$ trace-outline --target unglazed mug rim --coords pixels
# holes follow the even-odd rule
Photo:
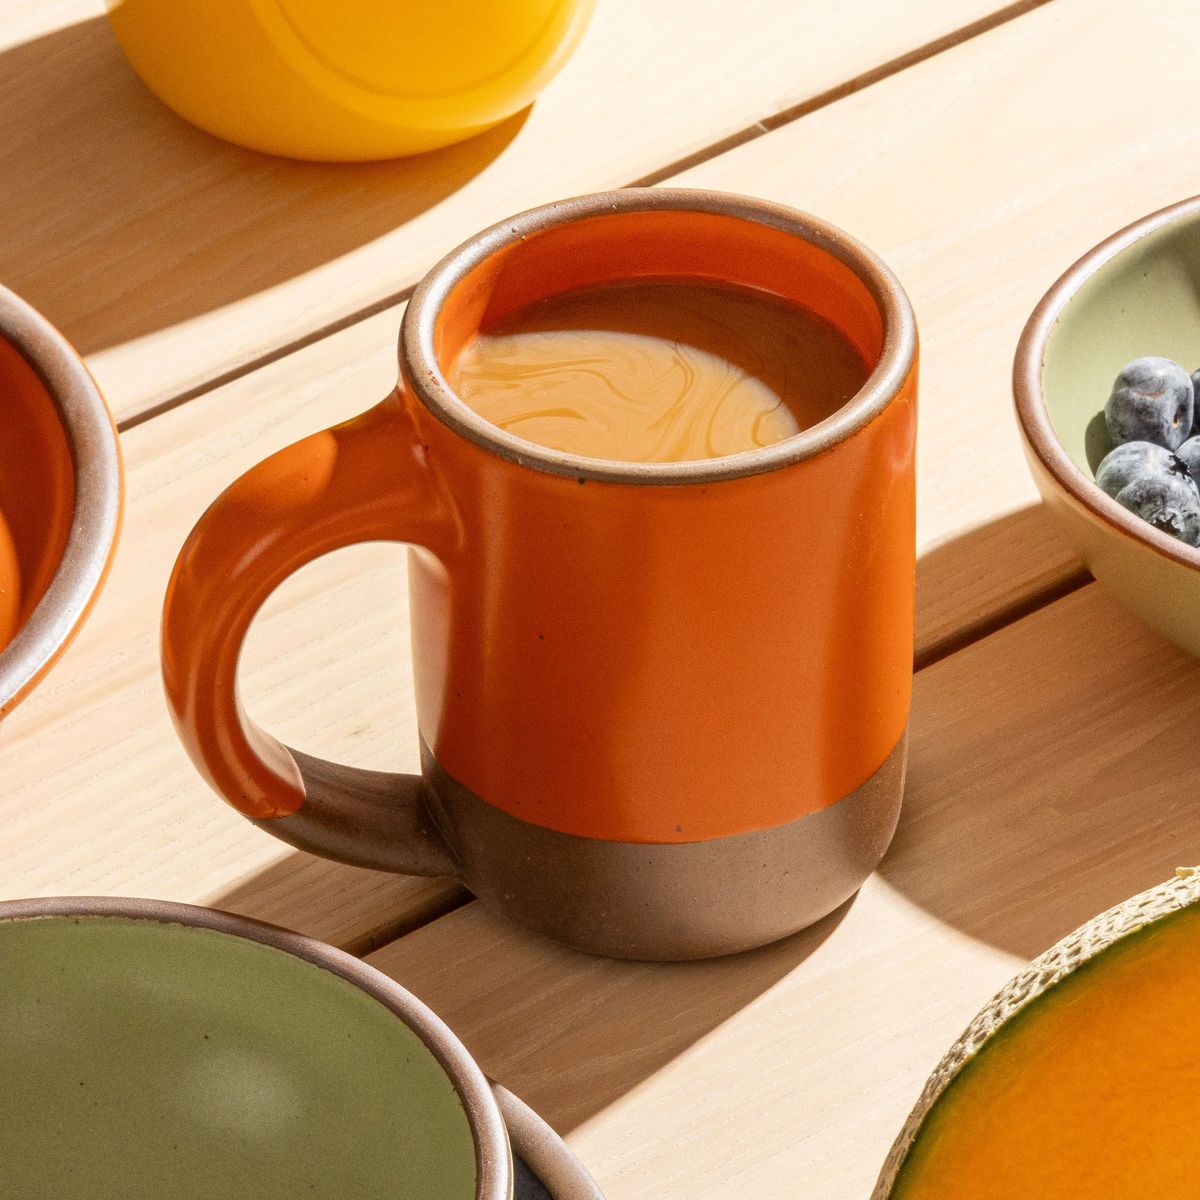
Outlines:
[[[413,293],[404,314],[399,339],[401,377],[417,400],[451,430],[503,459],[555,475],[595,481],[631,484],[702,484],[766,473],[814,458],[856,434],[889,407],[912,370],[916,352],[916,324],[910,302],[894,273],[867,247],[837,227],[791,207],[738,194],[710,190],[654,188],[624,189],[585,195],[540,206],[493,225],[468,239],[434,266]],[[482,417],[455,393],[442,369],[436,347],[436,325],[452,290],[486,260],[535,234],[588,218],[643,212],[710,213],[772,228],[806,241],[848,267],[878,307],[884,338],[877,360],[860,390],[831,416],[775,444],[717,458],[676,462],[630,462],[586,456],[553,449],[504,431]]]
[[[481,1069],[448,1025],[420,1000],[373,966],[324,942],[266,922],[216,909],[172,901],[129,897],[63,896],[0,901],[0,923],[45,919],[106,918],[196,928],[259,943],[312,964],[339,977],[382,1005],[416,1036],[435,1059],[462,1105],[474,1144],[477,1200],[506,1200],[510,1196],[511,1172],[506,1172],[503,1160],[507,1157],[508,1134],[494,1095]]]

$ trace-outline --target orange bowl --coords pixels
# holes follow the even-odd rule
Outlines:
[[[0,286],[0,718],[13,708],[36,684],[62,653],[87,615],[107,573],[117,540],[122,506],[122,468],[116,428],[92,377],[75,351],[47,321],[13,293]]]

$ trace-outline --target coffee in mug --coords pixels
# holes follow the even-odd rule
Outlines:
[[[590,457],[635,462],[691,461],[750,451],[784,440],[826,419],[850,399],[864,383],[870,368],[851,341],[833,325],[808,309],[760,291],[714,282],[650,279],[573,290],[537,301],[476,336],[463,348],[447,376],[458,397],[498,428],[549,448]]]

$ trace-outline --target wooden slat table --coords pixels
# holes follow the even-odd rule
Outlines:
[[[1112,228],[1196,189],[1192,53],[1200,15],[1187,0],[1132,7],[1117,0],[822,4],[605,1],[580,54],[531,112],[473,143],[406,162],[354,169],[285,163],[227,147],[166,114],[126,71],[92,2],[18,0],[0,39],[0,277],[35,301],[82,346],[123,420],[129,482],[128,522],[110,585],[76,645],[0,736],[0,895],[124,892],[211,903],[293,926],[364,954],[442,1012],[484,1064],[568,1135],[611,1198],[865,1196],[894,1132],[938,1054],[1014,968],[1088,916],[1194,858],[1192,794],[1200,777],[1200,667],[1133,622],[1085,576],[1043,516],[1018,449],[1007,383],[1022,321],[1058,271]],[[893,850],[856,900],[812,930],[771,948],[718,962],[669,966],[614,963],[558,949],[495,920],[454,885],[353,871],[286,849],[213,800],[176,743],[159,691],[156,622],[168,571],[188,528],[223,485],[275,448],[374,403],[394,382],[394,338],[405,294],[425,267],[479,226],[533,202],[644,178],[758,194],[815,211],[858,234],[891,262],[913,296],[923,339],[918,647],[909,796]],[[309,567],[271,599],[248,648],[245,680],[255,716],[292,743],[358,764],[404,770],[416,765],[403,556],[392,547],[361,547]]]
[[[230,147],[182,123],[148,94],[121,58],[97,0],[8,0],[15,11],[0,30],[0,141],[5,187],[0,253],[5,282],[46,313],[84,352],[122,421],[153,411],[405,293],[424,270],[470,233],[525,207],[564,195],[625,185],[845,90],[1036,3],[1003,4],[1003,0],[855,0],[851,3],[789,4],[774,0],[604,0],[577,56],[529,112],[464,145],[408,160],[354,167],[288,162]]]
[[[910,788],[897,838],[881,869],[852,903],[805,934],[738,958],[681,966],[613,963],[555,947],[502,923],[472,903],[375,953],[370,960],[431,1004],[464,1038],[483,1066],[539,1108],[593,1167],[611,1200],[688,1200],[692,1197],[866,1197],[883,1158],[929,1071],[979,1007],[1025,961],[1094,914],[1195,859],[1200,748],[1191,733],[1200,719],[1200,667],[1133,623],[1092,585],[921,671],[915,696]],[[1153,708],[1155,721],[1146,726],[1130,716]]]

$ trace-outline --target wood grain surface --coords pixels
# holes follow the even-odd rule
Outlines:
[[[865,1196],[894,1134],[939,1054],[1014,968],[1092,914],[1197,859],[1200,667],[1133,622],[1091,584],[1050,604],[1082,578],[1042,514],[1020,458],[1008,397],[1008,365],[1023,318],[1060,269],[1114,227],[1195,189],[1194,50],[1200,15],[1187,1],[1061,0],[1004,7],[992,0],[806,4],[607,0],[578,57],[532,110],[468,145],[402,163],[331,169],[256,156],[211,140],[166,113],[124,68],[94,2],[12,0],[0,33],[0,277],[46,311],[85,351],[129,430],[129,519],[110,585],[78,642],[36,695],[0,728],[0,892],[6,896],[75,892],[140,894],[209,903],[279,922],[366,953],[440,1012],[490,1070],[567,1133],[612,1200]],[[368,406],[393,384],[396,305],[288,354],[287,348],[395,299],[444,251],[486,222],[539,200],[653,176],[723,140],[744,143],[681,172],[672,182],[759,194],[816,211],[859,235],[895,267],[914,298],[924,342],[918,648],[910,789],[895,846],[858,898],[814,929],[766,950],[706,964],[621,964],[563,951],[492,918],[451,884],[358,872],[295,853],[250,826],[210,795],[178,746],[159,691],[158,607],[177,548],[209,500],[242,470],[281,445]],[[402,770],[416,765],[402,552],[375,545],[310,566],[272,598],[248,646],[245,679],[252,712],[287,741],[358,764]],[[948,49],[967,27],[1034,9]]]
[[[1023,324],[1046,289],[1076,258],[1129,221],[1199,190],[1200,127],[1194,119],[1186,49],[1200,33],[1200,8],[1180,0],[1135,7],[1113,0],[1059,0],[682,175],[676,182],[758,194],[816,212],[855,234],[885,258],[910,292],[921,336],[922,385],[919,430],[919,657],[936,655],[1081,578],[1076,560],[1042,515],[1012,415],[1011,362]],[[1131,44],[1144,50],[1145,75],[1127,68]]]
[[[924,339],[918,642],[923,660],[969,640],[1076,580],[1074,563],[1041,514],[1016,448],[1007,392],[1007,360],[1025,311],[1075,246],[1152,203],[1155,172],[1128,170],[1149,154],[1134,123],[1103,107],[1113,87],[1068,55],[1059,67],[1059,102],[1073,105],[1062,136],[1024,165],[989,172],[970,129],[1006,93],[1046,86],[1050,45],[1083,45],[1116,71],[1118,48],[1091,32],[1092,3],[1059,0],[719,158],[683,178],[809,204],[862,232],[901,271],[916,301]],[[0,876],[5,894],[87,891],[145,893],[228,905],[360,947],[419,922],[460,896],[445,884],[373,876],[298,856],[244,823],[212,797],[177,745],[161,699],[156,638],[160,603],[174,555],[203,507],[237,474],[276,448],[369,406],[392,385],[398,309],[394,307],[144,423],[124,435],[131,487],[126,527],[111,584],[79,641],[42,688],[0,731],[6,781],[0,800]],[[415,724],[410,693],[403,555],[393,548],[372,546],[315,564],[273,598],[248,651],[247,690],[265,724],[299,746],[347,761],[401,769],[415,765]],[[880,132],[889,120],[908,120],[920,96],[929,98],[920,152],[928,159],[957,157],[979,182],[963,210],[942,201],[944,171],[908,172],[909,200],[897,182],[904,155]],[[1053,144],[1086,160],[1103,138],[1109,149],[1102,199],[1080,212],[1069,188],[1050,179]],[[994,130],[992,150],[1013,165],[1041,132],[1048,93],[1015,98]],[[859,170],[815,171],[845,144]],[[1163,116],[1177,150],[1198,135]],[[1116,97],[1158,114],[1158,93]],[[1026,71],[1043,53],[1047,71]]]
[[[487,1071],[520,1094],[564,1133],[611,1200],[774,1199],[862,1200],[929,1071],[976,1011],[1022,963],[1094,914],[1196,860],[1200,836],[1200,740],[1200,665],[1133,622],[1093,585],[920,672],[917,681],[909,789],[898,835],[881,869],[846,908],[802,935],[759,951],[709,963],[656,965],[611,962],[555,947],[492,917],[474,902],[373,954],[372,961],[432,1006],[456,1030]]]
[[[975,1012],[1020,965],[1085,919],[1196,859],[1200,814],[1193,796],[1200,778],[1200,666],[1137,624],[1092,584],[986,637],[986,630],[1078,581],[1071,562],[1040,519],[1008,415],[1008,362],[1023,318],[1046,286],[1071,259],[1121,223],[1192,190],[1193,127],[1181,80],[1197,16],[1189,6],[1142,8],[1064,0],[685,175],[731,189],[751,176],[774,197],[816,209],[859,233],[893,262],[913,294],[925,338],[920,621],[928,659],[978,638],[918,673],[910,784],[899,834],[880,871],[846,909],[798,938],[731,960],[680,966],[611,963],[547,945],[469,905],[379,951],[370,959],[438,1009],[489,1069],[565,1131],[612,1200],[685,1197],[864,1197],[928,1071]],[[1123,69],[1135,44],[1161,87],[1145,89]]]
[[[533,108],[462,146],[392,163],[345,166],[293,162],[241,150],[186,125],[148,93],[122,59],[96,0],[7,0],[0,29],[0,279],[46,313],[85,354],[120,418],[128,418],[305,338],[410,287],[424,270],[470,233],[525,207],[571,194],[626,184],[829,92],[836,93],[972,26],[1038,0],[1005,5],[1002,0],[825,0],[790,5],[776,0],[603,0],[578,53]]]

